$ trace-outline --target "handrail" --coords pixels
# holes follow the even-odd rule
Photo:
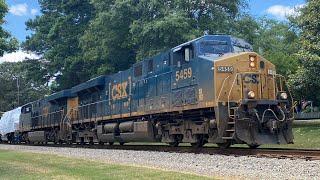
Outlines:
[[[275,75],[278,76],[284,80],[284,83],[287,88],[289,95],[291,99],[291,102],[292,106],[290,111],[292,111],[292,117],[290,118],[294,119],[295,113],[294,114],[294,109],[297,103],[294,103],[293,97],[287,82],[285,77],[283,75],[277,74]]]
[[[239,77],[239,75],[250,74],[254,73],[259,75],[260,81],[261,81],[262,76],[260,75],[263,75],[268,76],[265,74],[260,73],[262,72],[239,72],[235,74],[235,78],[233,80],[232,85],[229,91],[228,96],[228,113],[230,116],[230,99],[232,91],[234,88],[236,81]],[[102,100],[94,102],[87,104],[74,107],[75,108],[68,109],[67,115],[74,111],[77,111],[81,108],[90,107],[88,106],[94,105],[105,102],[109,102],[112,100],[110,99],[105,99],[107,100]],[[226,82],[231,76],[232,75],[228,75],[223,81],[222,85],[217,98],[217,102],[219,102],[221,97],[222,92],[226,86],[225,87]],[[275,84],[277,80],[276,78],[279,77],[284,79],[285,83],[286,86],[288,87],[284,77],[284,76],[278,74],[274,74],[273,76],[274,84]],[[243,82],[241,79],[241,100],[243,97]],[[64,112],[64,110],[61,110],[47,114],[48,115],[52,115],[52,114]],[[290,89],[288,88],[288,91],[293,104],[294,104],[293,101],[292,95]],[[275,91],[275,97],[276,95],[278,90],[276,86],[277,85],[274,85]],[[31,118],[36,118],[44,116],[45,115],[42,115],[33,117]],[[262,92],[260,87],[260,98],[262,98]],[[262,86],[262,84],[259,85]],[[76,115],[79,116],[79,114]]]
[[[231,91],[232,91],[237,78],[238,78],[239,73],[236,73],[236,74],[231,87],[228,95],[228,102],[227,100],[228,106],[228,115],[230,118],[230,99]]]
[[[221,93],[223,89],[225,83],[228,78],[230,78],[230,75],[226,77],[223,82],[219,93],[217,99],[217,101],[219,101]]]

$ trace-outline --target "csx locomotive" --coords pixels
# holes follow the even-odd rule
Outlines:
[[[293,143],[292,126],[293,117],[291,97],[286,87],[284,78],[276,73],[275,65],[252,51],[252,46],[241,39],[226,35],[206,35],[180,45],[163,53],[136,63],[130,69],[111,75],[97,77],[70,89],[59,92],[40,100],[26,104],[22,107],[19,128],[20,141],[31,143],[45,143],[49,142],[60,143],[107,143],[111,145],[115,142],[122,144],[129,142],[164,142],[176,147],[180,143],[189,143],[195,147],[200,147],[207,143],[215,143],[221,147],[226,148],[233,144],[247,144],[251,149],[263,144],[284,144]]]

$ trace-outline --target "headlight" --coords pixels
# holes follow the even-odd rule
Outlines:
[[[256,63],[254,62],[250,62],[249,66],[252,68],[254,68],[256,65]]]
[[[255,68],[256,66],[257,60],[256,56],[249,56],[249,67],[251,68]]]
[[[255,97],[255,93],[253,91],[249,91],[248,94],[248,98],[250,99],[254,99]]]
[[[283,100],[287,100],[288,98],[288,97],[287,93],[284,93],[284,92],[280,94],[280,98]]]

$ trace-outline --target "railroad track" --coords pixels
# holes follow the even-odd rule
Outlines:
[[[217,147],[211,147],[195,148],[187,146],[172,147],[164,145],[115,145],[111,146],[107,145],[97,145],[99,144],[91,145],[80,145],[74,144],[70,145],[64,144],[34,144],[33,146],[38,146],[57,147],[55,148],[61,147],[78,148],[101,149],[107,149],[124,150],[147,151],[167,152],[176,153],[184,153],[207,154],[213,155],[217,154],[231,156],[240,156],[263,157],[267,158],[290,159],[304,159],[308,161],[320,160],[320,150],[302,149],[266,148],[262,148],[252,149],[246,148],[236,147],[225,149],[221,149]],[[29,144],[19,144],[21,145],[30,146]]]

